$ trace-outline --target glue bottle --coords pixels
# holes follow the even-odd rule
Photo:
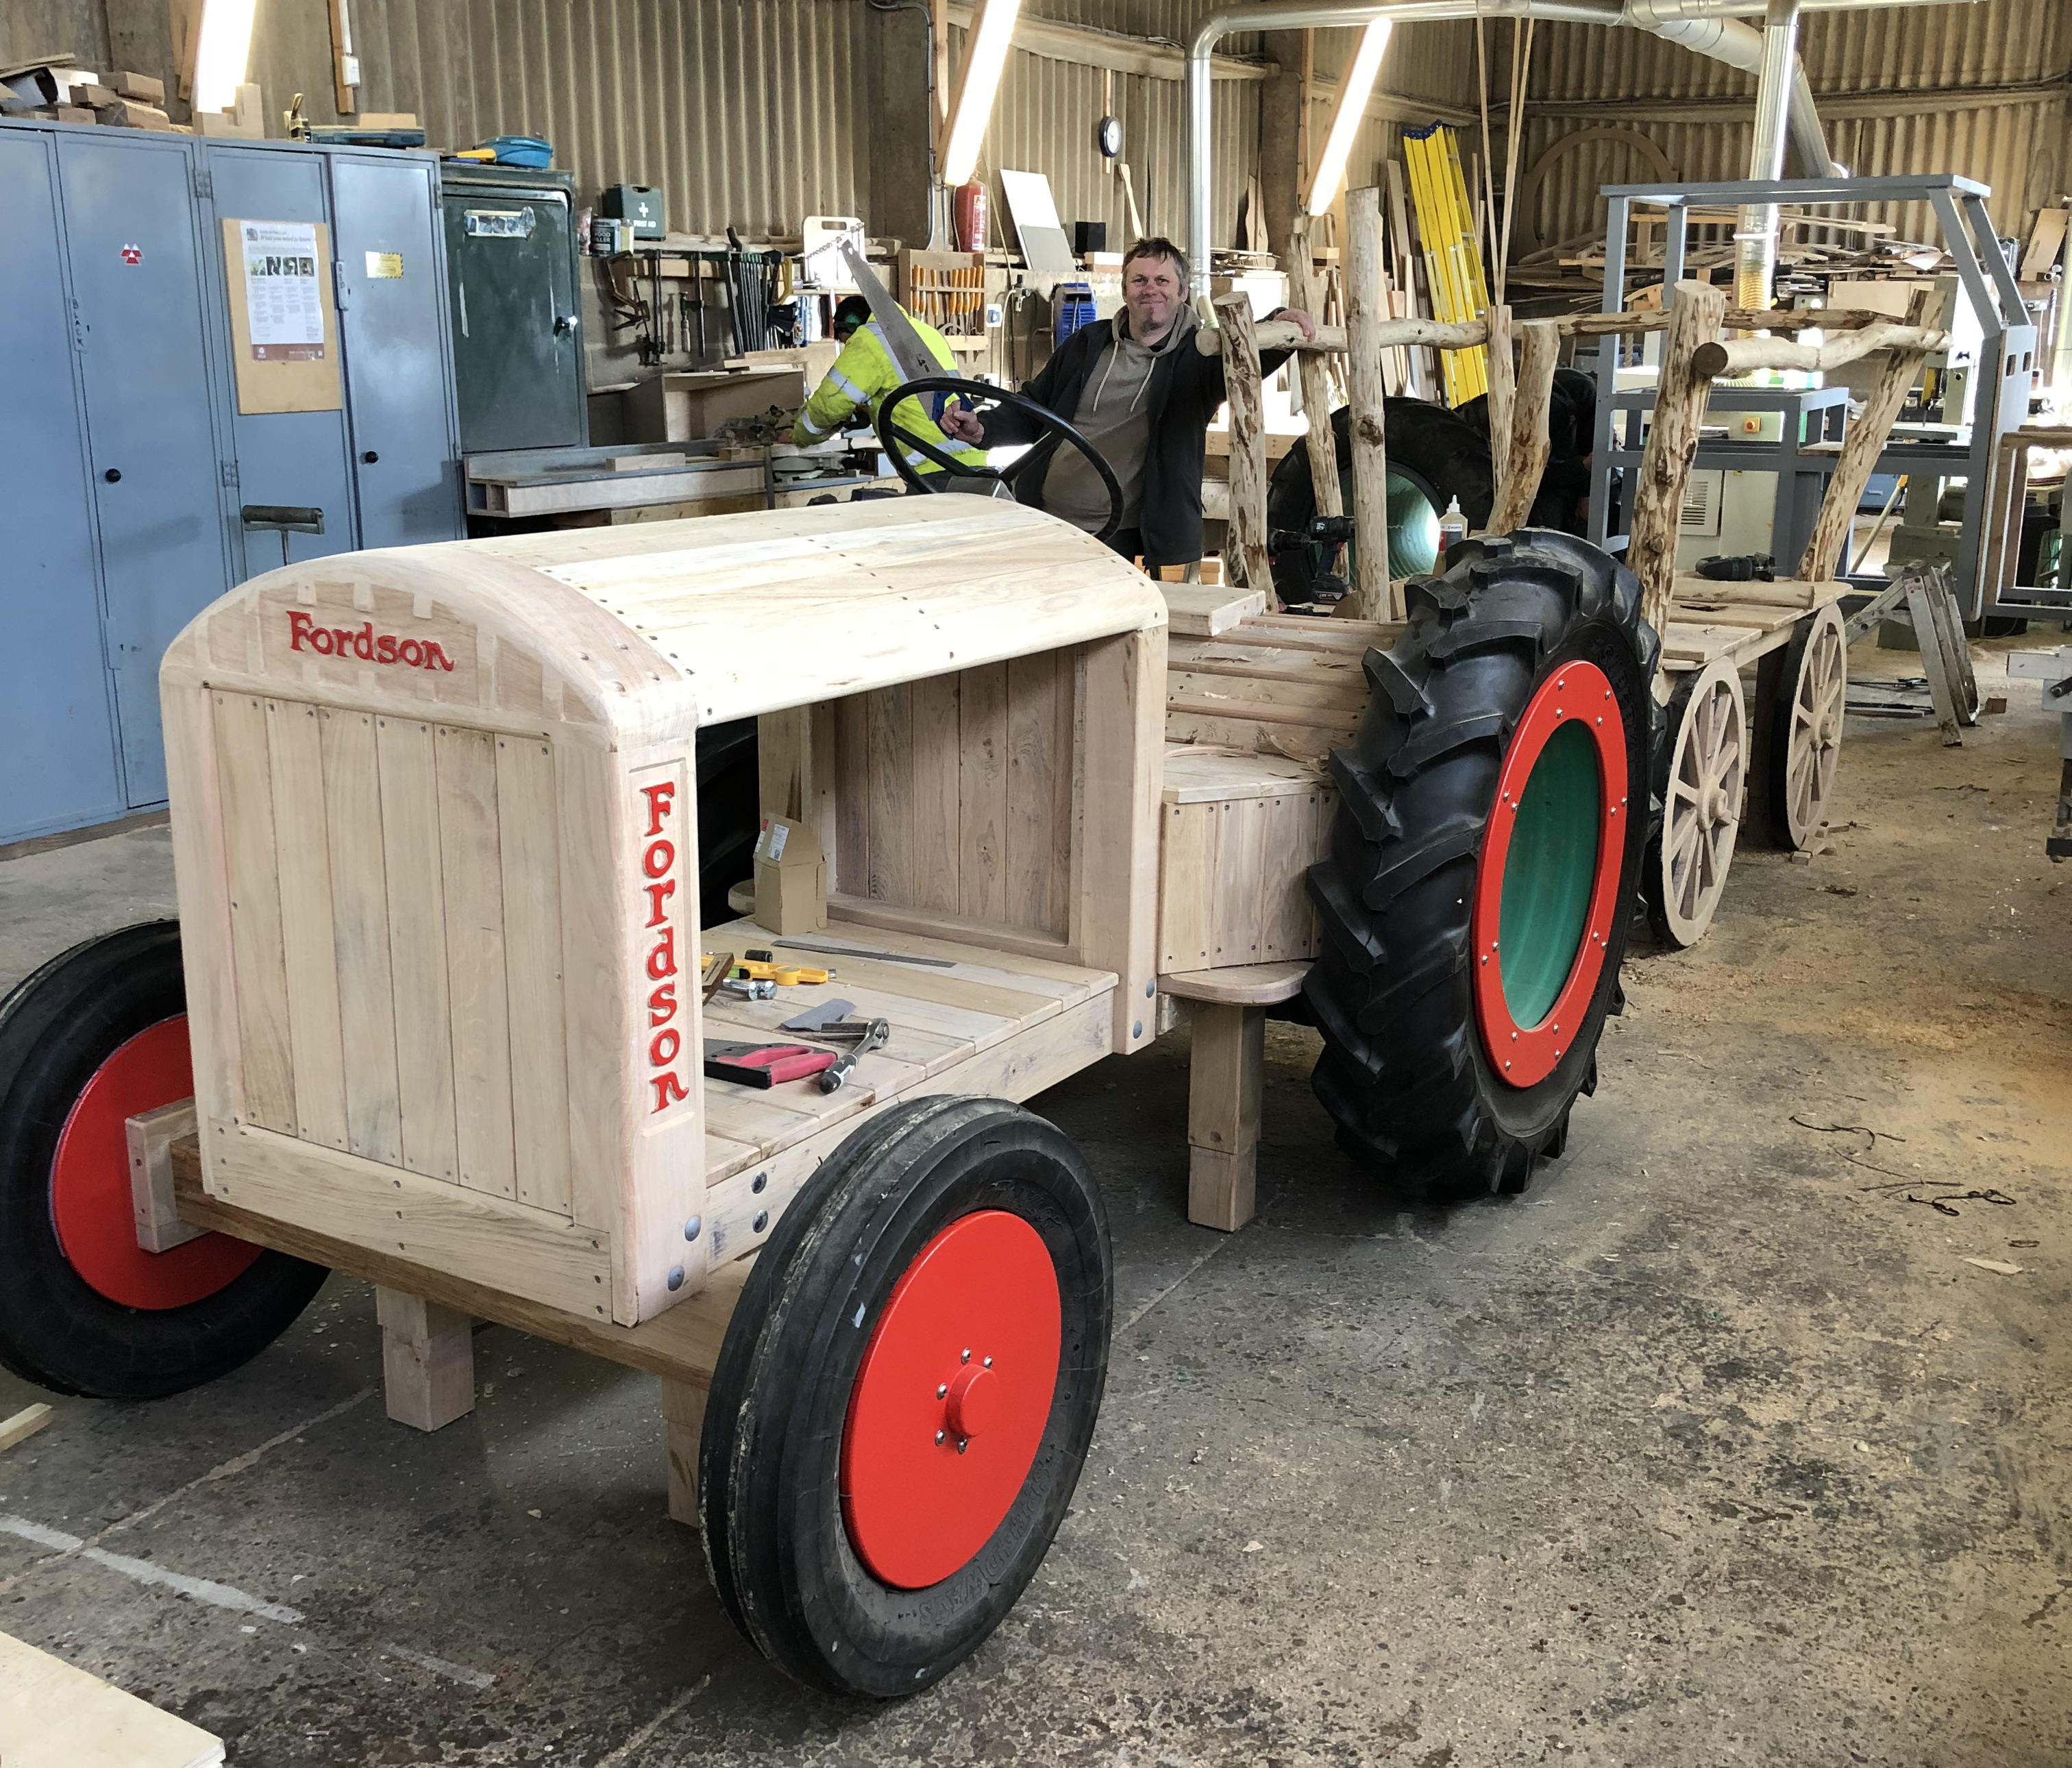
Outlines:
[[[1456,495],[1450,499],[1448,507],[1440,520],[1442,557],[1455,545],[1465,541],[1469,532],[1469,524]]]

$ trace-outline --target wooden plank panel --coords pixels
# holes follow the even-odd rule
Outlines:
[[[1072,658],[1067,653],[1050,652],[1013,660],[1008,666],[1006,810],[1005,862],[1009,919],[1016,923],[1063,935],[1067,931],[1071,835],[1070,818],[1073,739],[1071,699]]]
[[[499,1197],[516,1198],[509,1020],[495,739],[484,731],[442,725],[436,727],[434,748],[451,1020],[458,1174],[461,1184]]]
[[[1213,928],[1212,910],[1217,823],[1223,807],[1216,804],[1162,806],[1161,886],[1160,968],[1161,971],[1190,970],[1209,967]]]
[[[866,738],[868,750],[868,837],[870,857],[866,894],[875,900],[904,904],[912,903],[915,877],[915,808],[912,787],[911,684],[902,683],[874,692],[866,697]]]
[[[189,1010],[189,1037],[196,1097],[201,1111],[231,1120],[244,1115],[242,1072],[235,1045],[237,1030],[234,965],[213,696],[208,689],[167,680],[162,684],[161,701],[170,795],[180,812],[173,818],[171,840],[181,923],[181,957]]]
[[[955,914],[958,907],[958,806],[960,774],[958,750],[960,686],[956,676],[931,677],[911,685],[912,803],[914,871],[911,899],[917,907]]]
[[[292,1134],[296,1128],[292,1046],[274,835],[266,715],[262,701],[249,696],[219,694],[215,697],[217,757],[231,915],[232,948],[246,1118],[266,1128]]]
[[[965,671],[960,678],[960,808],[959,913],[970,919],[1005,922],[1009,919],[1005,872],[1007,668],[1003,664]]]
[[[1268,708],[1314,708],[1355,717],[1364,710],[1370,693],[1363,676],[1314,672],[1302,678],[1240,674],[1212,668],[1206,672],[1174,669],[1168,674],[1166,691],[1169,706],[1175,702],[1253,704]]]
[[[410,1171],[452,1181],[457,1171],[454,1084],[436,771],[432,727],[428,722],[384,715],[376,718],[376,743],[404,1166]]]
[[[836,845],[829,887],[861,895],[868,894],[870,865],[868,834],[869,753],[865,696],[852,695],[837,701],[834,707],[834,755]]]
[[[506,737],[497,739],[495,767],[509,1020],[510,1078],[516,1195],[521,1202],[565,1215],[572,1207],[557,812],[551,747],[544,738]]]
[[[347,1146],[352,1153],[389,1166],[402,1165],[401,1129],[380,798],[374,718],[369,714],[323,709],[319,715],[347,1120]]]
[[[1244,798],[1218,807],[1218,848],[1215,870],[1215,915],[1211,943],[1214,964],[1248,964],[1262,960],[1264,901],[1265,800]]]
[[[1258,960],[1266,962],[1311,955],[1310,915],[1305,882],[1307,865],[1322,856],[1314,849],[1319,792],[1314,791],[1262,800],[1265,820],[1263,842],[1261,935]]]
[[[316,707],[306,703],[269,700],[265,704],[289,1021],[293,1051],[298,1133],[334,1148],[347,1147],[346,1093],[320,736]]]

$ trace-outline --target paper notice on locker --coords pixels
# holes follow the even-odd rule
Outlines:
[[[317,228],[312,224],[245,220],[239,223],[244,266],[245,299],[252,356],[257,360],[319,360],[323,358],[324,330]]]

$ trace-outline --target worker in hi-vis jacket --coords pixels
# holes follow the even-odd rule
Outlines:
[[[792,439],[798,446],[810,446],[841,430],[861,409],[874,424],[882,400],[905,379],[894,362],[880,327],[872,320],[868,301],[853,294],[839,303],[834,319],[834,336],[844,341],[841,353],[802,409],[793,427]],[[960,446],[946,436],[920,398],[909,397],[896,408],[898,425],[927,442],[976,467],[985,466],[984,450]],[[945,376],[958,373],[952,351],[939,331],[909,315],[906,320]],[[944,470],[917,450],[902,450],[910,466],[923,475]],[[991,490],[989,483],[976,488]]]

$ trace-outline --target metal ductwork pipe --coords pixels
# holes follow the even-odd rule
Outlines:
[[[1783,176],[1787,117],[1797,60],[1797,39],[1800,0],[1768,0],[1749,176],[1751,180],[1777,180]],[[1762,311],[1770,306],[1778,249],[1778,207],[1775,204],[1744,205],[1736,232],[1736,304],[1751,311]]]
[[[1187,68],[1189,189],[1189,241],[1194,293],[1206,296],[1209,286],[1212,202],[1212,53],[1224,35],[1240,31],[1355,27],[1384,17],[1396,23],[1473,19],[1527,19],[1605,25],[1632,24],[1762,75],[1769,33],[1737,23],[1740,17],[1766,14],[1769,0],[1380,0],[1380,3],[1314,3],[1314,0],[1261,0],[1259,3],[1216,12],[1204,20],[1191,38]],[[1830,176],[1836,169],[1826,148],[1807,81],[1795,58],[1795,18],[1798,12],[1873,9],[1891,6],[1942,3],[1942,0],[1797,0],[1790,34],[1793,50],[1776,82],[1779,143],[1788,135],[1803,172]],[[1688,26],[1722,27],[1705,44]],[[1758,143],[1767,141],[1758,116]]]
[[[1624,21],[1695,53],[1758,76],[1763,64],[1765,33],[1735,18],[1724,15],[1688,17],[1674,0],[1626,0]],[[1799,176],[1832,177],[1838,170],[1829,154],[1811,89],[1801,63],[1794,60],[1787,121],[1788,142]]]

